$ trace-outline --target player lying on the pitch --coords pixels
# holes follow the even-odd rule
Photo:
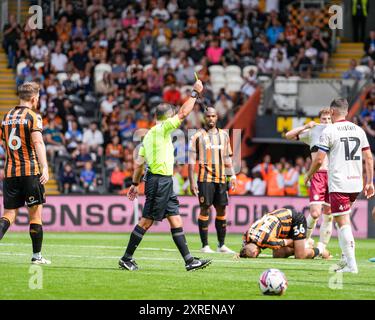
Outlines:
[[[318,256],[326,259],[329,258],[329,253],[326,249],[322,252],[317,248],[306,248],[306,219],[304,215],[289,209],[281,208],[265,215],[260,219],[254,222],[243,236],[243,246],[239,253],[239,257],[246,258],[257,258],[262,249],[268,248],[273,249],[273,258],[285,258],[294,255],[296,259],[312,259]]]

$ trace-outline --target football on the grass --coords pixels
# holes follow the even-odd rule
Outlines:
[[[261,291],[264,295],[283,295],[287,289],[288,283],[284,273],[277,269],[268,269],[262,273],[259,279],[259,287]]]

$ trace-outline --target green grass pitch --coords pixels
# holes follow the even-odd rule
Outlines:
[[[45,233],[43,253],[45,257],[52,260],[52,265],[42,267],[42,289],[30,289],[29,284],[33,271],[30,267],[31,242],[27,233],[15,233],[9,232],[0,243],[0,299],[160,299],[172,300],[177,299],[238,299],[242,300],[249,299],[375,299],[375,264],[368,261],[371,256],[375,256],[375,240],[356,240],[357,258],[360,271],[359,275],[345,274],[342,280],[343,288],[334,290],[328,287],[333,275],[328,269],[339,259],[339,250],[337,240],[333,239],[330,244],[330,249],[334,257],[331,261],[316,260],[272,259],[266,249],[260,259],[234,261],[231,255],[218,254],[202,255],[198,252],[199,246],[199,235],[187,235],[188,242],[194,255],[213,258],[213,264],[205,269],[189,273],[185,271],[183,262],[169,234],[147,233],[135,255],[137,262],[141,269],[135,273],[118,269],[117,264],[130,234]],[[278,268],[286,274],[289,284],[286,294],[281,297],[269,297],[261,295],[258,288],[258,276],[267,268]],[[241,235],[227,235],[227,246],[238,249],[241,242]],[[216,240],[212,233],[209,238],[213,246]]]

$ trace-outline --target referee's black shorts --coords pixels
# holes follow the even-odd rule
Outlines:
[[[143,212],[143,217],[157,221],[161,221],[168,216],[179,215],[179,202],[176,195],[173,190],[173,181],[171,176],[166,176],[153,174],[149,171],[146,175],[145,190],[145,194],[146,198],[144,207]]]
[[[199,194],[198,194],[200,206],[206,206],[208,207],[212,205],[217,206],[228,206],[228,196],[227,192],[228,188],[227,183],[202,182],[198,182],[198,188]]]
[[[24,206],[25,202],[28,207],[45,203],[45,191],[44,187],[40,182],[40,175],[31,175],[33,176],[9,177],[4,179],[3,192],[3,203],[5,209],[17,209]]]

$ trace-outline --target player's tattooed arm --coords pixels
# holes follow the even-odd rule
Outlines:
[[[299,135],[308,130],[309,130],[314,127],[317,123],[313,121],[310,121],[310,122],[304,125],[293,129],[289,131],[285,134],[285,138],[288,140],[297,140]]]

